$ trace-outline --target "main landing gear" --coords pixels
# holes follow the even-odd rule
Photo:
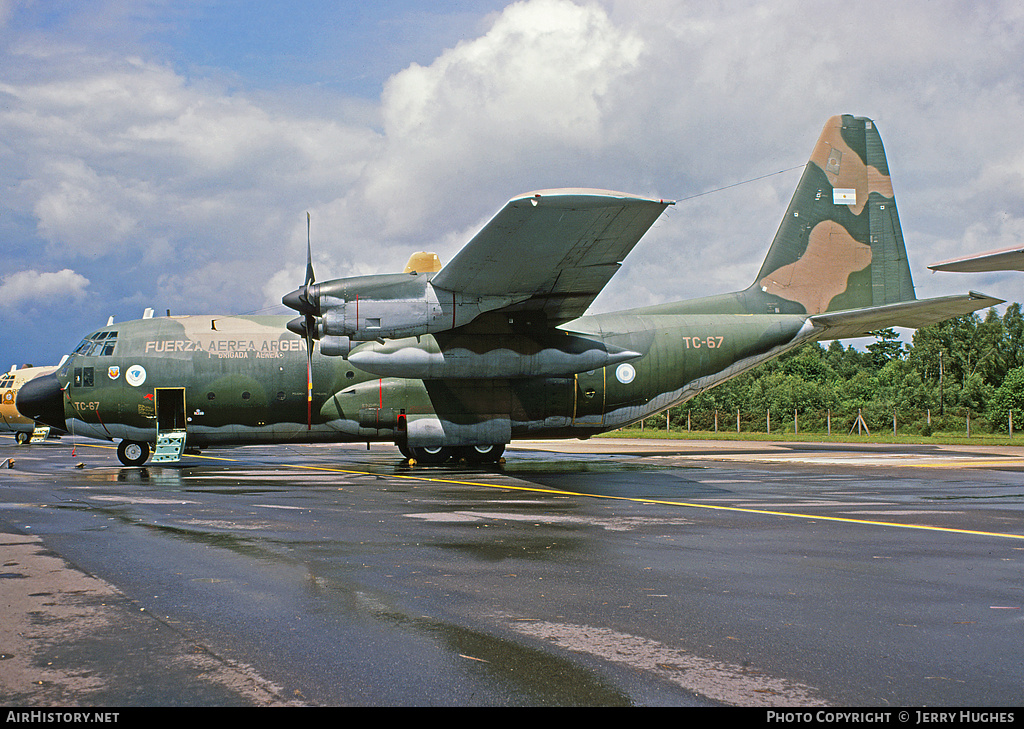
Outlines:
[[[400,444],[399,449],[411,462],[423,464],[441,464],[453,459],[459,461],[463,460],[469,463],[495,463],[499,461],[504,451],[504,444],[488,444],[459,447],[444,446],[428,447],[410,447]]]
[[[150,454],[150,448],[149,443],[126,440],[122,440],[118,446],[117,452],[119,460],[126,466],[141,466],[146,462]]]

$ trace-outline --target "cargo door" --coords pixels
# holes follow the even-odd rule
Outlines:
[[[186,437],[186,425],[185,392],[184,388],[155,388],[155,404],[157,431],[156,446],[152,459],[154,463],[179,461],[184,450]]]

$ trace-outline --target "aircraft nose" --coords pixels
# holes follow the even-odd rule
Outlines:
[[[60,383],[55,374],[49,374],[32,379],[21,386],[18,392],[15,405],[19,413],[23,416],[52,427],[65,429],[64,396]]]

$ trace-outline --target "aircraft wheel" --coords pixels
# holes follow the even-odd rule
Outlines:
[[[148,458],[150,449],[148,443],[123,440],[118,444],[118,458],[125,466],[139,466],[144,464]]]
[[[27,443],[31,439],[31,434],[23,431],[18,431],[15,436],[16,443],[20,445]]]
[[[443,446],[435,447],[415,447],[410,449],[414,457],[419,463],[428,464],[437,464],[442,463],[448,460],[452,454],[451,449]]]
[[[502,455],[505,447],[503,444],[472,445],[464,449],[463,454],[467,461],[478,463],[485,463],[496,462]]]

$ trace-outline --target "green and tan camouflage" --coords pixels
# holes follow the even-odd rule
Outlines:
[[[880,327],[919,327],[1000,303],[997,299],[974,293],[916,300],[884,149],[873,121],[844,114],[827,121],[760,271],[749,287],[734,293],[598,315],[584,312],[670,201],[590,189],[544,190],[513,198],[445,267],[431,254],[415,253],[403,273],[315,282],[308,250],[306,284],[283,298],[301,317],[188,316],[138,320],[107,326],[89,335],[55,374],[24,387],[17,402],[21,411],[80,436],[120,441],[119,454],[126,464],[142,464],[155,446],[154,460],[176,460],[183,450],[253,443],[393,441],[407,457],[423,462],[459,456],[478,461],[495,460],[513,439],[584,438],[637,422],[809,341],[862,336]]]

